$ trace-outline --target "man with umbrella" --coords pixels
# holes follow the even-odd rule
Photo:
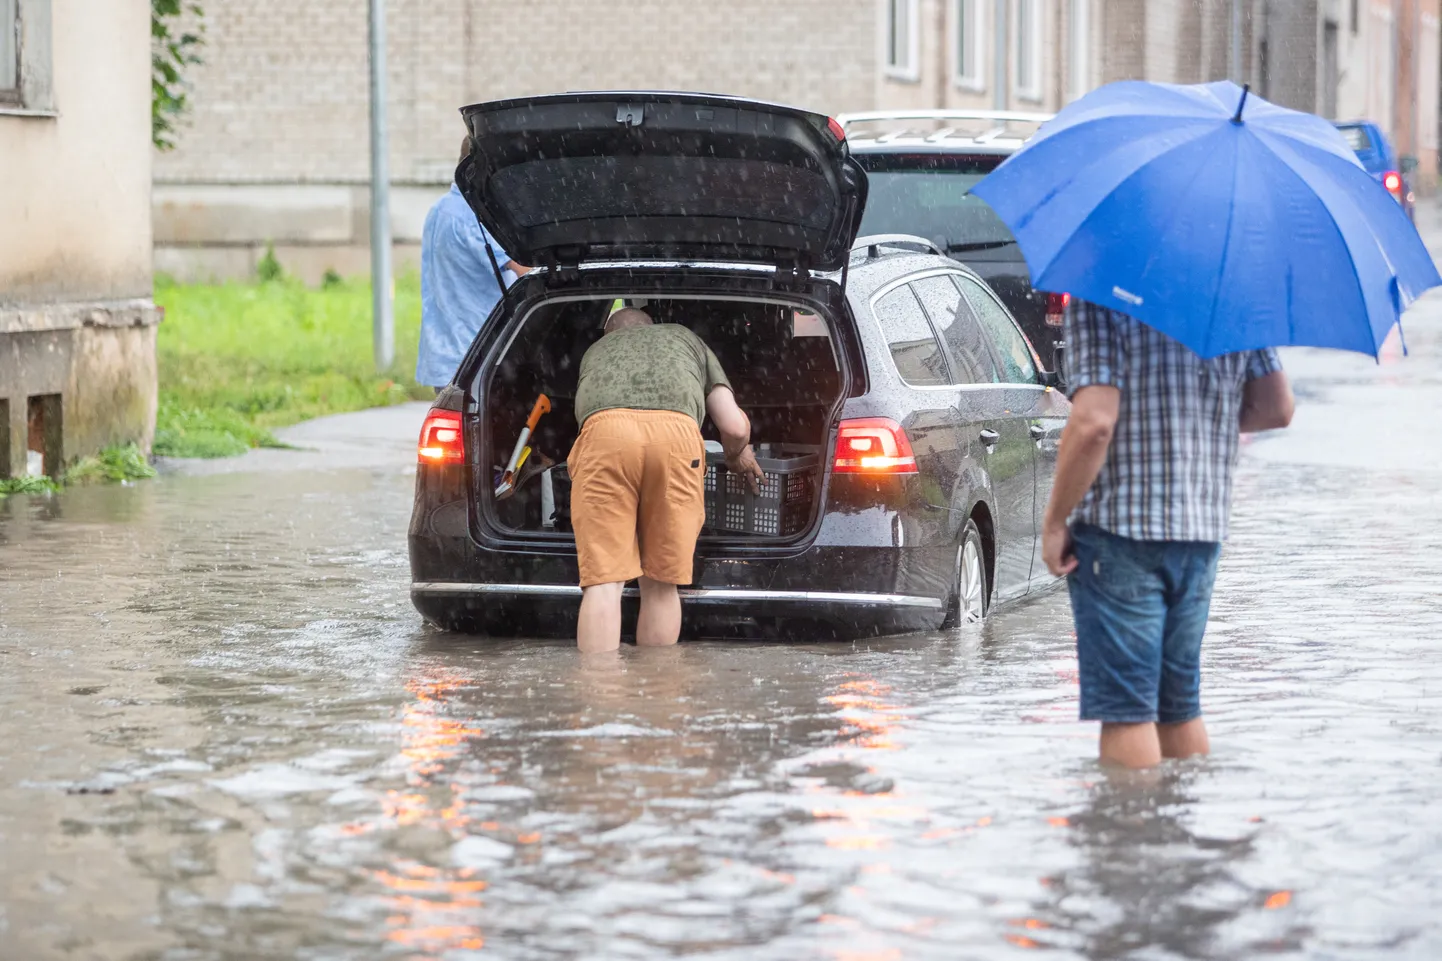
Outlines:
[[[1119,312],[1074,299],[1065,321],[1068,379],[1074,405],[1062,438],[1053,490],[1044,518],[1044,558],[1053,575],[1068,575],[1077,634],[1082,719],[1102,721],[1101,759],[1133,767],[1155,765],[1160,759],[1209,753],[1209,743],[1200,706],[1200,653],[1220,549],[1226,533],[1239,434],[1288,426],[1294,404],[1287,378],[1273,349],[1233,353],[1205,360],[1183,344]]]
[[[1375,354],[1408,304],[1442,279],[1406,215],[1368,175],[1330,122],[1253,99],[1229,81],[1192,87],[1121,81],[1073,102],[974,190],[1011,228],[1027,259],[1035,288],[1073,295],[1064,333],[1073,410],[1061,439],[1054,485],[1043,523],[1043,556],[1051,573],[1068,577],[1077,634],[1082,719],[1101,721],[1101,760],[1137,768],[1210,750],[1200,704],[1200,655],[1220,547],[1226,536],[1239,433],[1287,426],[1294,410],[1291,390],[1272,347],[1286,345],[1333,347]]]

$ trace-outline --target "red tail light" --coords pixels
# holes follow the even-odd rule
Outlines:
[[[1390,171],[1384,174],[1382,182],[1385,188],[1396,197],[1400,197],[1403,185],[1402,179],[1399,173],[1394,171]]]
[[[828,118],[828,128],[838,141],[844,141],[846,138],[845,130],[842,124],[836,118]]]
[[[445,410],[431,409],[422,426],[418,448],[418,462],[424,464],[457,464],[464,462],[464,450],[461,417],[458,412]]]
[[[1067,293],[1048,293],[1045,322],[1048,326],[1057,327],[1063,327],[1065,310],[1071,300],[1071,295]]]
[[[838,473],[894,474],[917,474],[916,461],[908,438],[903,428],[894,421],[886,418],[863,418],[842,421],[838,430],[833,470]]]

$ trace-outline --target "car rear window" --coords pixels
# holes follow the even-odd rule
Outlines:
[[[1005,158],[998,155],[965,156],[945,154],[878,154],[858,153],[853,156],[868,173],[869,192],[860,230],[861,235],[903,233],[925,237],[950,254],[1005,247],[1015,243],[1012,233],[983,200],[969,194],[970,189]]]
[[[891,355],[898,372],[906,383],[912,386],[943,386],[949,384],[950,379],[944,354],[927,319],[910,287],[902,285],[878,299],[873,306],[875,316],[887,341]]]
[[[1373,143],[1366,129],[1360,126],[1344,126],[1339,129],[1350,148],[1355,152],[1369,151],[1373,149]]]

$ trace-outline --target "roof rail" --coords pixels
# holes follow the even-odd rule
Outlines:
[[[919,120],[927,121],[976,120],[1006,123],[1044,123],[1052,119],[1054,114],[1036,112],[948,109],[914,109],[910,110],[881,110],[838,114],[835,119],[845,128],[853,124],[893,121]]]
[[[903,234],[877,234],[858,238],[851,248],[853,253],[866,247],[868,259],[880,257],[880,247],[918,246],[924,248],[924,252],[944,256],[943,252],[936,244],[919,236]]]

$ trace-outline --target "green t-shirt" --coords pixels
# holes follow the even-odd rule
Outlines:
[[[715,386],[731,386],[715,355],[697,335],[678,324],[654,324],[623,329],[606,334],[583,355],[574,409],[579,424],[598,411],[619,408],[674,411],[692,416],[700,426],[705,417],[705,399]]]

